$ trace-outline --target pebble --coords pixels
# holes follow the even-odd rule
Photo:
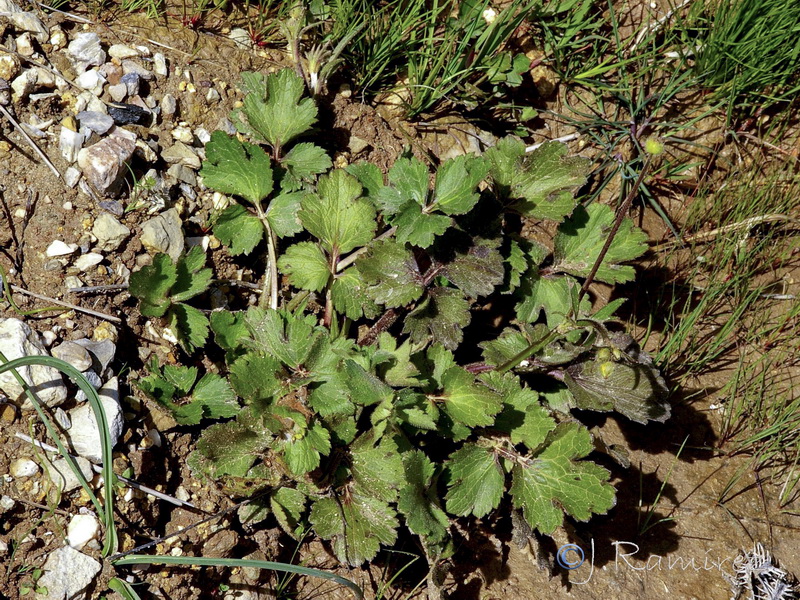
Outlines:
[[[96,361],[94,366],[98,372],[104,372],[115,356],[116,348],[114,340],[116,339],[117,333],[113,325],[107,324],[111,327],[104,327],[102,323],[95,329],[94,340],[84,339],[75,340],[75,343],[80,345],[87,349]]]
[[[74,209],[72,202],[68,201],[65,201],[62,205],[62,209],[66,211],[70,211]]]
[[[100,527],[99,523],[95,516],[91,514],[79,514],[73,516],[67,527],[67,541],[68,545],[76,550],[81,550],[91,541],[96,539],[99,535]]]
[[[39,466],[32,459],[25,457],[18,458],[11,462],[9,469],[10,476],[17,478],[26,477],[31,477],[39,472]]]
[[[105,63],[101,66],[99,68],[100,73],[104,76],[111,85],[119,84],[123,73],[122,67],[116,64],[108,62],[110,63]]]
[[[190,128],[186,124],[186,123],[181,122],[178,127],[174,128],[171,132],[172,137],[177,141],[182,142],[186,144],[191,144],[194,140],[194,136]]]
[[[86,590],[103,568],[101,563],[67,545],[50,552],[42,568],[44,574],[37,580],[37,587],[48,590],[45,600],[69,598],[87,598]]]
[[[172,164],[180,163],[197,170],[201,168],[201,161],[197,154],[188,146],[182,142],[177,142],[161,152],[161,156],[167,163]]]
[[[174,115],[177,111],[177,103],[176,99],[173,95],[168,93],[169,94],[165,94],[161,101],[161,108],[162,114],[166,116],[170,116]]]
[[[100,96],[103,91],[103,87],[106,82],[106,80],[100,72],[94,69],[91,69],[79,75],[76,80],[76,84],[83,89],[90,91],[96,96]]]
[[[251,49],[253,45],[250,35],[247,30],[240,28],[233,28],[228,35],[229,39],[230,39],[239,47],[245,49]]]
[[[113,44],[108,51],[108,55],[116,59],[121,60],[138,56],[139,52],[135,49],[125,45],[121,44]]]
[[[67,289],[73,289],[83,287],[85,283],[81,279],[74,275],[69,275],[64,278],[64,284]]]
[[[60,240],[54,240],[47,248],[45,252],[46,256],[52,258],[52,257],[70,255],[77,249],[77,245],[73,247]]]
[[[124,74],[135,73],[144,80],[149,81],[154,78],[154,74],[137,62],[132,60],[123,60],[121,64]]]
[[[108,113],[114,120],[117,125],[137,124],[142,125],[149,122],[152,117],[149,111],[137,105],[128,103],[117,103],[108,107]]]
[[[14,508],[16,502],[10,497],[4,494],[0,499],[0,512],[6,512]]]
[[[217,102],[222,98],[219,93],[215,88],[210,88],[206,94],[206,100],[209,104]]]
[[[47,473],[52,484],[58,489],[60,493],[67,493],[81,487],[80,481],[76,476],[66,459],[62,458],[57,458],[48,465]],[[90,461],[82,457],[76,457],[75,460],[84,478],[90,481],[93,476],[93,472]]]
[[[139,240],[148,252],[153,254],[162,252],[168,254],[174,261],[179,258],[184,249],[184,237],[181,227],[181,220],[176,209],[172,208],[159,215],[142,223],[142,232]]]
[[[136,140],[136,134],[121,128],[114,128],[107,137],[89,147],[81,149],[78,155],[78,165],[87,181],[100,193],[106,195],[115,195],[120,191],[122,182],[127,171],[125,165],[132,156],[135,148]]]
[[[20,65],[17,59],[12,54],[2,54],[0,57],[0,78],[9,81],[16,77],[19,72]]]
[[[30,32],[27,32],[17,37],[16,41],[17,51],[21,56],[29,57],[33,56],[35,52],[33,45],[31,36]]]
[[[68,363],[81,372],[88,370],[92,365],[92,358],[86,348],[72,341],[66,341],[52,348],[51,353],[53,357],[58,358]]]
[[[64,181],[68,187],[73,188],[77,185],[79,178],[80,180],[81,175],[80,171],[74,167],[70,166],[65,170],[64,175]],[[75,160],[77,160],[77,150],[75,156]]]
[[[38,16],[32,12],[22,11],[15,4],[8,2],[4,2],[5,6],[3,10],[6,11],[4,15],[14,26],[15,28],[19,30],[33,33],[39,43],[46,43],[50,35],[50,32]],[[12,9],[12,5],[16,10]]]
[[[96,218],[92,230],[92,234],[98,239],[98,247],[102,250],[108,252],[116,250],[132,232],[127,226],[122,224],[112,215],[108,213],[102,213]]]
[[[82,272],[86,272],[92,267],[103,261],[103,255],[98,253],[91,252],[79,256],[74,262],[74,266]]]
[[[47,354],[36,332],[21,320],[13,318],[0,319],[0,351],[9,360],[26,356],[41,356]],[[67,391],[60,374],[56,369],[41,365],[27,365],[18,367],[17,371],[29,386],[36,389],[40,400],[52,408],[64,402],[67,396]],[[32,409],[29,399],[25,396],[22,388],[10,372],[0,373],[0,389],[12,400],[18,399],[22,401],[22,408],[26,410]]]
[[[72,422],[72,428],[67,432],[76,453],[95,463],[102,462],[102,447],[99,429],[94,412],[89,404],[83,404],[69,411],[69,415]],[[119,401],[118,383],[117,378],[113,376],[99,391],[100,401],[104,409],[112,447],[116,444],[123,431],[124,423],[122,411]]]
[[[92,131],[100,135],[103,135],[109,131],[114,125],[113,119],[107,114],[94,111],[83,111],[76,115],[81,127],[87,127]]]
[[[154,71],[156,75],[166,77],[168,74],[168,68],[167,64],[166,59],[163,53],[158,52],[153,55],[153,65]]]
[[[52,46],[54,50],[59,50],[67,46],[67,37],[62,28],[56,25],[50,28],[50,37],[49,41]]]
[[[108,92],[113,101],[118,102],[122,102],[127,96],[127,87],[124,83],[119,83],[114,85],[109,86]]]
[[[54,343],[57,338],[57,334],[50,330],[46,330],[41,334],[43,343],[46,347],[50,347]]]
[[[8,544],[4,541],[0,540],[0,556],[4,555],[8,553]]]
[[[205,145],[210,141],[211,135],[208,130],[203,127],[199,127],[194,130],[194,134],[201,143]]]
[[[181,164],[173,164],[167,171],[167,175],[174,177],[177,181],[186,183],[190,186],[197,186],[197,177],[194,171]]]
[[[120,84],[125,84],[128,97],[129,96],[135,96],[139,94],[140,82],[140,78],[139,74],[135,73],[125,73],[120,80]]]
[[[73,59],[77,65],[80,71],[84,71],[87,66],[99,66],[106,62],[106,53],[101,47],[99,35],[93,32],[82,32],[77,34],[69,44],[67,48],[67,52]]]
[[[37,73],[34,69],[30,69],[23,72],[11,82],[10,86],[13,91],[12,100],[17,101],[22,100],[28,96],[35,88],[38,78]]]
[[[13,423],[16,419],[17,413],[16,408],[13,404],[7,403],[2,403],[0,406],[0,423],[8,424]]]

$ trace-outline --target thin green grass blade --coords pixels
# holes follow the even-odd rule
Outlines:
[[[358,600],[363,599],[363,592],[359,586],[353,582],[337,575],[316,569],[277,562],[245,559],[232,559],[197,557],[183,557],[136,555],[129,555],[113,562],[117,566],[128,565],[157,564],[170,565],[195,566],[230,567],[256,568],[296,574],[320,578],[332,581],[350,589]]]
[[[116,551],[118,542],[113,516],[113,488],[112,449],[108,425],[104,410],[96,391],[83,374],[65,361],[50,356],[25,356],[10,361],[0,352],[0,373],[11,371],[45,425],[49,435],[73,471],[90,498],[105,527],[105,542],[102,555],[106,556]],[[56,431],[42,407],[42,403],[15,369],[29,365],[41,365],[56,369],[74,381],[86,395],[95,415],[100,432],[103,464],[102,473],[104,484],[104,503],[100,502],[58,436]]]

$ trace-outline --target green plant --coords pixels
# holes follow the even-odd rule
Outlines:
[[[194,247],[174,264],[166,254],[159,254],[154,258],[153,263],[132,274],[130,278],[130,293],[141,301],[140,310],[143,315],[153,317],[165,317],[172,336],[188,353],[203,344],[208,336],[208,320],[201,311],[184,302],[206,291],[210,283],[212,275],[211,269],[203,268],[206,257],[201,248]]]
[[[760,111],[773,104],[789,102],[795,98],[800,87],[800,4],[791,0],[713,0],[705,3],[706,12],[691,23],[700,28],[697,44],[695,69],[705,84],[713,89],[718,97],[727,100],[729,116],[736,110],[746,110],[756,108]]]
[[[105,482],[116,482],[112,469],[111,452],[112,446],[105,411],[96,391],[83,374],[69,364],[59,359],[47,356],[25,356],[10,361],[0,352],[0,373],[10,371],[37,413],[54,443],[87,494],[104,528],[104,542],[101,556],[115,566],[157,564],[195,565],[225,567],[248,567],[273,570],[316,577],[333,581],[350,589],[358,599],[364,596],[359,587],[347,579],[315,569],[280,563],[258,560],[136,555],[130,553],[114,554],[118,546],[117,530],[114,521],[114,484],[104,485],[102,502],[93,491],[74,459],[68,452],[57,433],[55,428],[38,397],[18,372],[16,368],[31,365],[43,365],[56,369],[73,380],[85,394],[93,410],[100,435],[102,458],[102,477]],[[138,600],[139,596],[127,581],[112,576],[108,583],[109,589],[116,591],[128,600]],[[37,569],[32,572],[33,584],[22,586],[21,593],[26,590],[46,594],[46,589],[35,585],[42,572]],[[23,567],[23,572],[29,569]]]
[[[236,203],[229,210],[255,233],[245,249],[251,252],[263,238],[258,221],[270,216],[280,195],[260,207],[276,185],[299,193],[285,237],[299,235],[297,241],[268,244],[268,260],[290,285],[289,292],[275,298],[278,307],[212,311],[210,323],[216,342],[225,352],[224,372],[241,405],[235,419],[211,424],[204,429],[188,462],[195,473],[219,482],[232,495],[253,497],[260,510],[250,514],[250,523],[272,513],[288,535],[299,536],[310,525],[318,536],[330,541],[339,560],[356,566],[375,557],[382,546],[392,546],[402,525],[418,536],[432,564],[448,553],[453,518],[490,515],[506,494],[530,527],[549,534],[569,515],[582,521],[615,505],[608,471],[584,458],[594,449],[588,430],[569,415],[570,408],[620,412],[639,422],[666,420],[665,386],[648,357],[626,336],[608,329],[619,300],[593,313],[580,286],[588,278],[615,284],[635,277],[629,262],[645,251],[644,234],[604,205],[577,206],[573,192],[585,182],[587,160],[567,156],[564,145],[552,142],[529,154],[520,141],[507,137],[482,157],[463,156],[443,162],[433,176],[422,162],[408,155],[397,160],[385,177],[374,164],[362,163],[298,178],[287,163],[282,146],[263,126],[294,125],[292,137],[304,135],[313,120],[312,108],[294,93],[302,79],[287,69],[267,77],[247,97],[235,120],[240,131],[272,146],[271,157],[257,146],[216,131],[208,145],[202,172],[206,185],[255,205],[255,216]],[[516,302],[514,325],[490,333],[468,328],[474,313],[506,295]],[[520,218],[558,222],[553,251],[514,232]],[[239,238],[219,236],[238,254],[245,225],[239,226]],[[190,395],[185,401],[199,403],[192,415],[210,417],[205,402]],[[304,145],[319,167],[324,161],[315,146]],[[187,375],[186,383],[171,386],[189,392],[193,378]],[[152,380],[142,388],[154,396]],[[178,416],[189,406],[172,406]]]
[[[459,3],[457,14],[451,16],[452,3],[437,0],[431,3],[420,0],[375,3],[364,0],[337,0],[330,3],[329,13],[332,24],[328,36],[332,42],[349,41],[342,54],[354,75],[356,87],[370,97],[386,90],[401,99],[408,117],[415,117],[430,110],[445,100],[473,107],[520,85],[522,74],[529,68],[529,59],[504,47],[514,32],[538,0],[515,0],[497,13],[487,0],[473,0]]]

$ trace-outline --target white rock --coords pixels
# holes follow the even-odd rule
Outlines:
[[[95,463],[100,463],[102,459],[102,449],[100,433],[94,412],[89,404],[84,404],[69,411],[72,427],[68,432],[68,436],[76,453]],[[122,409],[119,402],[118,383],[117,378],[113,376],[98,392],[108,426],[112,446],[114,446],[123,432],[124,424]]]
[[[29,458],[24,457],[22,458],[18,458],[11,462],[9,469],[11,476],[16,478],[23,477],[30,477],[38,473],[39,467],[36,462],[35,462]]]
[[[39,356],[46,355],[44,348],[36,333],[26,323],[14,318],[0,319],[0,351],[10,360],[26,356]],[[17,368],[17,371],[38,396],[40,400],[50,407],[54,407],[62,403],[67,398],[67,391],[64,385],[60,374],[56,369],[40,365],[25,365]],[[11,399],[22,403],[22,409],[31,409],[32,407],[27,397],[23,395],[23,390],[14,377],[10,372],[0,373],[0,389]]]
[[[106,82],[106,78],[95,69],[91,69],[81,74],[76,80],[76,84],[83,89],[90,91],[96,96],[100,96],[103,91],[103,87]]]
[[[6,15],[16,29],[33,33],[38,42],[43,43],[47,41],[49,37],[49,31],[40,18],[31,12],[12,12]]]
[[[202,144],[206,144],[211,140],[211,135],[208,130],[203,127],[199,127],[194,130],[195,135]]]
[[[176,140],[182,142],[186,144],[190,144],[194,141],[194,136],[190,128],[184,124],[180,124],[179,126],[174,128],[171,132],[172,137]]]
[[[34,90],[38,79],[37,71],[33,69],[28,69],[13,80],[10,85],[13,91],[12,100],[16,102],[25,98]]]
[[[86,127],[90,130],[100,135],[106,134],[114,125],[114,119],[105,113],[93,111],[84,111],[77,114],[76,117],[80,124],[81,128]]]
[[[92,230],[92,234],[98,239],[98,247],[102,250],[107,252],[116,250],[131,233],[131,230],[126,226],[120,223],[113,215],[103,212],[96,218]]]
[[[72,341],[66,341],[51,349],[51,355],[68,363],[81,372],[85,371],[92,366],[92,359],[90,354],[86,348]]]
[[[122,102],[126,98],[127,94],[127,87],[124,83],[120,83],[113,85],[109,86],[108,90],[110,97],[116,102]]]
[[[91,184],[102,194],[113,195],[119,192],[126,172],[125,165],[132,155],[136,146],[136,134],[115,126],[106,138],[87,148],[82,148],[78,155],[78,165],[87,181]]]
[[[31,34],[27,32],[17,37],[16,41],[17,51],[21,55],[27,57],[31,57],[36,52],[33,46]]]
[[[45,252],[46,256],[52,258],[52,257],[70,255],[77,249],[77,246],[73,247],[60,240],[54,240],[47,248]]]
[[[121,64],[124,74],[136,73],[141,78],[147,81],[151,81],[154,77],[153,73],[134,60],[123,60]]]
[[[62,125],[59,138],[59,147],[64,158],[70,164],[75,162],[82,147],[84,140],[83,134],[72,130]],[[70,186],[71,188],[77,183],[77,180]]]
[[[83,287],[85,283],[81,279],[76,276],[72,275],[67,275],[64,280],[64,284],[67,289],[73,289]]]
[[[0,540],[0,556],[7,554],[8,550],[8,546],[6,542]]]
[[[68,167],[64,173],[64,180],[67,186],[71,188],[74,188],[81,176],[81,174],[79,170],[73,167]],[[75,160],[77,160],[77,150],[75,153]],[[80,150],[80,147],[77,149]]]
[[[177,110],[177,103],[176,99],[173,95],[168,93],[163,96],[160,107],[163,115],[167,116],[171,116],[175,114]]]
[[[206,95],[206,101],[210,104],[219,101],[221,97],[219,92],[215,88],[210,88]]]
[[[201,160],[196,151],[189,146],[182,142],[177,141],[171,146],[165,149],[161,153],[161,157],[169,164],[173,164],[180,163],[194,169],[200,169],[201,165]]]
[[[184,237],[181,227],[181,220],[176,209],[172,208],[163,213],[142,223],[142,233],[140,237],[141,244],[152,254],[163,252],[169,255],[173,260],[177,260],[183,251],[184,247]]]
[[[106,52],[101,48],[99,36],[93,32],[82,32],[77,34],[69,44],[67,50],[69,55],[71,56],[78,67],[79,71],[83,71],[87,66],[101,66],[106,60]]]
[[[2,54],[0,57],[0,78],[10,81],[16,77],[19,72],[20,65],[16,58],[12,55],[8,54]]]
[[[47,473],[54,487],[62,494],[70,492],[81,487],[79,479],[77,478],[70,465],[64,458],[58,458],[48,464]],[[90,462],[86,459],[82,457],[76,457],[74,460],[86,480],[90,482],[94,474]]]
[[[166,60],[164,54],[158,52],[153,55],[153,65],[155,74],[159,76],[168,76],[168,69]]]
[[[110,338],[106,338],[99,341],[84,338],[75,341],[75,343],[80,345],[87,349],[89,352],[97,361],[95,365],[98,371],[102,373],[106,370],[111,362],[114,358],[116,350],[116,345]],[[90,379],[90,382],[97,388],[101,387],[99,382],[96,386]],[[87,378],[91,372],[86,372]]]
[[[95,516],[91,514],[79,514],[73,516],[67,527],[67,542],[69,546],[77,550],[83,549],[86,544],[92,540],[97,538],[100,531],[100,526],[99,522]]]
[[[4,494],[0,499],[0,513],[13,509],[16,503],[14,499]]]
[[[139,55],[138,51],[136,49],[120,44],[115,44],[109,47],[108,53],[110,57],[120,60],[135,57]]]
[[[91,252],[78,257],[73,263],[75,267],[84,272],[100,263],[104,258],[102,254]]]
[[[101,563],[69,546],[64,546],[51,552],[43,566],[44,573],[37,583],[38,587],[47,589],[47,595],[37,597],[43,600],[85,599],[89,597],[85,591],[102,568]]]
[[[65,47],[67,43],[67,38],[65,32],[57,25],[50,28],[50,43],[55,50],[59,50]]]
[[[228,35],[229,39],[230,39],[239,47],[245,49],[250,49],[254,46],[252,40],[248,31],[242,28],[233,28]]]
[[[42,333],[42,340],[45,347],[50,347],[54,343],[57,338],[56,333],[50,330],[47,330]]]

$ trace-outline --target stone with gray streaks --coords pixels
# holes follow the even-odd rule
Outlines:
[[[136,146],[136,134],[116,126],[110,132],[107,137],[89,147],[81,149],[78,155],[78,165],[81,169],[84,177],[99,193],[106,195],[115,195],[120,191],[122,182],[127,171],[125,166],[132,156]]]
[[[42,568],[44,573],[37,582],[37,588],[47,589],[47,595],[38,597],[42,600],[56,600],[88,598],[88,588],[102,568],[101,563],[69,546],[64,546],[50,552]]]

